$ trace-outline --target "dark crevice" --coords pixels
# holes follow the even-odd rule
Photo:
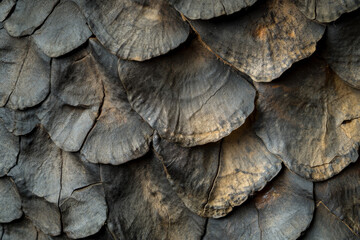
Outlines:
[[[49,81],[49,91],[47,95],[44,100],[39,104],[41,104],[48,98],[51,92],[51,82],[52,74],[53,62],[53,58],[50,58],[50,66]]]
[[[49,90],[45,98],[39,103],[34,106],[33,107],[33,108],[37,107],[41,105],[48,99],[51,94],[51,82],[52,72],[53,58],[50,58],[50,66],[49,81]]]
[[[50,62],[50,66],[49,83],[49,91],[43,100],[42,100],[38,103],[33,106],[24,108],[25,109],[14,109],[5,107],[10,110],[13,111],[25,112],[33,110],[35,111],[48,99],[51,94],[51,73],[53,57],[52,59],[51,57]],[[34,115],[36,115],[35,113]]]
[[[166,239],[170,239],[169,236],[171,225],[171,223],[170,216],[166,208],[164,206],[163,210],[164,208],[166,215],[167,213],[168,221],[168,227],[166,233]]]
[[[200,108],[193,113],[192,114],[189,118],[191,118],[196,114],[201,111],[204,106],[207,105],[207,104],[219,91],[223,89],[223,86],[228,82],[225,82],[222,86],[215,90],[215,92],[210,96],[209,97],[203,104],[201,104]],[[177,123],[179,120],[179,118],[180,114],[178,114],[178,118]],[[228,73],[229,75],[229,72]]]
[[[2,240],[5,233],[5,230],[3,226],[1,225],[0,224],[0,228],[2,228],[2,234],[0,236],[0,240]]]
[[[80,62],[84,60],[91,55],[89,54],[85,54],[87,55],[82,56],[74,61],[72,64],[76,65],[74,64]]]
[[[20,77],[22,71],[27,58],[28,54],[30,50],[30,41],[28,41],[26,46],[27,48],[25,56],[19,70],[19,72],[16,79],[13,89],[12,88],[11,92],[8,97],[5,104],[4,105],[6,108],[7,106],[7,105],[12,95],[16,88],[16,86]]]
[[[121,80],[119,76],[118,79],[120,81],[121,85],[123,88],[124,92],[126,95],[126,103],[128,103],[131,109],[131,111],[133,111],[137,116],[141,118],[141,120],[145,123],[152,129],[153,133],[152,135],[154,135],[154,133],[155,129],[154,131],[152,124],[151,126],[150,123],[144,119],[144,117],[137,112],[133,106],[133,105],[129,100],[129,95],[128,91],[129,92],[122,80]],[[120,59],[118,59],[118,64],[120,67]]]
[[[2,22],[2,23],[6,23],[4,22],[12,15],[15,10],[17,2],[15,0],[15,4],[12,6],[11,10],[10,10],[5,18]],[[1,4],[1,0],[0,2]]]
[[[81,151],[82,147],[83,149],[85,143],[86,143],[88,137],[96,125],[96,124],[102,113],[102,109],[104,104],[105,98],[105,89],[103,81],[102,83],[102,87],[103,95],[101,103],[99,107],[97,116],[92,126],[89,131],[88,131],[80,148],[79,151]]]
[[[93,107],[91,105],[79,104],[75,105],[69,104],[64,102],[61,107],[64,108],[68,108],[73,109],[84,110],[82,111],[90,109]]]
[[[37,104],[31,107],[26,108],[21,110],[22,111],[30,110],[31,109],[35,109],[39,107],[48,99],[51,94],[51,76],[52,70],[53,58],[50,58],[50,65],[49,82],[49,90],[47,94],[44,99]]]
[[[204,228],[204,230],[202,234],[200,239],[203,240],[205,238],[207,231],[207,229],[209,218],[206,218]]]
[[[312,186],[312,195],[310,196],[306,194],[305,197],[305,198],[313,203],[313,209],[311,213],[311,219],[310,221],[300,234],[298,235],[297,239],[301,239],[301,237],[305,235],[308,230],[310,229],[312,224],[313,224],[314,220],[316,207],[317,205],[315,193],[315,184],[313,181]]]
[[[222,147],[223,139],[221,139],[219,145],[218,163],[215,177],[213,179],[211,184],[210,191],[208,193],[207,200],[203,208],[203,215],[207,215],[205,214],[207,207],[207,206],[210,200],[211,196],[212,193],[215,186],[216,181],[220,172],[221,162],[221,157]]]
[[[260,233],[260,240],[262,240],[262,234],[263,234],[260,222],[260,214],[258,209],[254,203],[254,207],[257,213],[257,218],[258,226]]]
[[[108,195],[104,194],[104,197],[106,203],[107,209],[106,220],[105,225],[106,225],[105,227],[108,232],[109,232],[113,239],[114,240],[116,240],[117,239],[115,234],[111,231],[107,224],[107,222],[109,219],[109,213],[110,215],[109,207],[110,205],[108,201],[107,196]],[[101,183],[103,183],[102,186],[104,190],[104,192],[105,194],[104,180],[103,182],[102,173],[102,167],[103,165],[99,163],[98,162],[99,168],[99,176],[100,176],[99,178]]]
[[[322,200],[319,200],[316,205],[316,207],[319,207],[320,204],[323,205],[324,208],[339,221],[347,227],[356,237],[360,239],[360,236],[346,223],[330,210],[325,204]]]
[[[350,123],[352,120],[344,120],[341,124],[341,125]]]
[[[88,188],[99,185],[102,185],[102,182],[95,182],[97,183],[92,183],[85,186],[80,187],[73,190],[70,196],[75,192],[77,192],[85,190]]]
[[[63,167],[64,161],[63,154],[63,150],[60,150],[61,167],[60,170],[60,187],[58,199],[58,206],[60,218],[60,223],[61,233],[63,230],[63,223],[62,214],[60,206],[61,197],[62,189],[62,181]]]
[[[344,120],[341,124],[342,125],[350,123],[355,120],[360,120],[360,117],[354,117],[356,118],[348,119]]]
[[[102,171],[102,164],[98,163],[97,164],[99,167],[99,176],[100,182],[102,182],[103,184],[102,173],[101,175]]]
[[[18,165],[20,155],[21,149],[21,136],[19,136],[19,149],[18,153],[16,157],[16,163],[6,172],[8,173],[15,167]]]
[[[222,7],[225,14],[226,16],[228,14],[224,5],[222,1],[223,0],[221,0],[219,1]]]
[[[106,229],[110,234],[113,240],[116,240],[117,239],[115,234],[111,231],[107,225],[105,227]]]
[[[38,29],[40,29],[47,20],[51,14],[52,14],[55,9],[60,3],[61,1],[59,0],[54,6],[50,12],[43,21],[43,22],[39,24],[39,26],[34,29],[31,34],[28,35],[30,35],[34,34]]]
[[[246,75],[246,74],[240,71],[234,65],[227,61],[219,55],[212,50],[202,39],[199,33],[193,26],[190,21],[190,20],[186,18],[183,14],[181,14],[182,18],[186,20],[196,35],[201,44],[209,51],[214,55],[222,62],[226,65],[229,66],[237,72],[242,73],[240,74]]]

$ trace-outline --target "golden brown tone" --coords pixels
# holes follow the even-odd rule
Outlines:
[[[297,240],[360,240],[360,72],[360,0],[54,0],[0,0],[0,240],[65,240],[69,239],[106,240],[114,239],[127,240]]]

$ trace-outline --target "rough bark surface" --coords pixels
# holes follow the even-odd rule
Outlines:
[[[344,0],[340,1],[332,0],[295,0],[294,2],[298,7],[301,12],[310,19],[325,23],[334,21],[339,18],[342,14],[353,11],[360,7],[360,0]]]
[[[0,3],[0,22],[3,22],[6,18],[12,9],[16,2],[16,0],[2,0]]]
[[[16,186],[12,180],[8,177],[7,177],[0,178],[0,223],[8,223],[12,221],[21,217],[22,216],[21,203],[21,199],[16,187]]]
[[[271,240],[290,239],[297,239],[301,234],[309,225],[312,219],[314,208],[313,193],[313,184],[292,173],[288,170],[284,170],[268,185],[252,199],[250,199],[244,204],[237,208],[225,218],[217,219],[209,219],[206,232],[204,239],[236,239],[267,239]]]
[[[359,155],[360,133],[360,59],[359,0],[62,0],[0,0],[0,240],[148,240],[293,240],[297,239],[346,240],[360,239],[360,166]]]
[[[19,37],[29,35],[33,33],[35,29],[41,25],[51,12],[56,4],[60,1],[58,0],[35,0],[31,1],[25,0],[17,0],[15,9],[13,14],[6,20],[4,25],[9,34],[14,37]]]
[[[180,14],[170,7],[166,0],[111,0],[107,1],[97,0],[93,1],[81,0],[73,0],[78,3],[88,21],[90,27],[101,43],[106,47],[114,54],[123,59],[142,61],[164,54],[177,47],[187,39],[189,32],[189,27],[181,18]]]
[[[112,164],[117,165],[140,157],[149,151],[149,146],[153,132],[151,128],[131,107],[127,99],[126,92],[119,79],[117,68],[117,58],[108,52],[96,40],[90,40],[92,54],[98,62],[99,66],[99,71],[104,74],[103,85],[104,96],[101,111],[94,126],[89,133],[81,151],[82,156],[87,160],[94,163]]]
[[[36,31],[33,36],[35,43],[43,50],[45,54],[51,57],[58,57],[67,53],[75,49],[81,45],[91,36],[91,32],[87,26],[86,21],[84,17],[81,13],[77,5],[72,2],[68,1],[62,1],[54,10],[39,30]]]
[[[253,5],[257,0],[217,0],[204,0],[200,1],[182,0],[168,0],[174,7],[176,9],[187,17],[194,20],[197,19],[209,19],[223,15],[229,15],[249,6]]]
[[[256,8],[251,8],[247,11],[236,14],[223,19],[215,19],[207,21],[192,21],[190,22],[194,29],[213,52],[221,57],[239,70],[249,75],[254,81],[261,82],[269,82],[277,78],[295,62],[310,56],[316,50],[316,44],[323,35],[325,28],[321,25],[306,19],[303,15],[290,0],[271,0],[263,2]]]
[[[315,184],[315,196],[316,200],[324,205],[337,217],[356,234],[359,236],[360,234],[360,204],[359,200],[360,192],[360,162],[357,162],[349,166],[350,167],[345,170],[341,173],[328,181]]]
[[[174,189],[183,200],[187,207],[199,215],[206,217],[223,217],[235,207],[241,204],[251,195],[256,191],[260,190],[281,170],[281,160],[269,152],[261,140],[257,137],[249,124],[246,124],[239,129],[233,132],[230,136],[226,137],[221,141],[191,148],[184,148],[156,137],[154,141],[154,146],[157,153],[162,161],[169,180]]]
[[[104,182],[105,190],[109,207],[109,211],[108,226],[111,232],[124,239],[199,239],[203,231],[206,220],[189,211],[173,191],[165,176],[160,160],[150,154],[138,160],[142,163],[140,168],[137,162],[130,162],[117,167],[113,166],[101,166],[101,176]],[[131,180],[136,178],[136,181]]]
[[[167,55],[143,62],[119,61],[119,75],[127,91],[129,101],[133,108],[164,138],[188,147],[217,141],[227,135],[243,124],[254,108],[255,91],[242,75],[223,63],[210,53],[197,39],[193,39],[186,45]]]
[[[315,58],[311,58],[298,64],[278,80],[270,84],[255,83],[259,96],[257,103],[257,110],[256,133],[264,142],[270,152],[279,156],[288,168],[306,178],[316,181],[325,180],[338,173],[349,164],[356,161],[358,157],[359,136],[360,106],[360,91],[349,86],[325,65],[323,61]]]
[[[335,22],[329,25],[325,36],[325,46],[322,52],[322,54],[333,70],[345,81],[354,87],[360,89],[360,70],[359,66],[360,58],[360,33],[359,35],[360,27],[360,10],[347,15]]]

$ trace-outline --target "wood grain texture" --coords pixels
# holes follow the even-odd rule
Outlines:
[[[47,130],[52,139],[58,146],[66,151],[71,151],[75,152],[80,149],[88,133],[93,126],[98,115],[100,107],[102,104],[104,95],[103,90],[102,79],[96,67],[96,62],[91,55],[89,48],[81,48],[72,55],[65,57],[53,60],[51,72],[51,94],[42,105],[41,110],[36,114],[43,125]]]
[[[59,209],[57,203],[52,203],[41,197],[37,197],[36,195],[30,194],[25,191],[21,192],[22,207],[24,214],[28,219],[32,221],[33,225],[40,230],[44,234],[50,238],[50,236],[56,236],[62,233],[61,214]]]
[[[154,148],[162,161],[169,181],[175,191],[189,209],[201,216],[218,218],[224,216],[234,209],[233,207],[238,206],[245,202],[249,196],[260,190],[273,178],[277,175],[281,168],[281,160],[269,152],[261,140],[257,137],[249,124],[245,124],[240,129],[235,131],[220,142],[208,144],[191,148],[185,148],[156,137],[154,141]]]
[[[50,57],[59,57],[77,48],[87,41],[87,40],[92,34],[87,25],[84,17],[76,4],[70,1],[62,1],[54,10],[50,15],[42,26],[32,35],[34,41],[43,52]]]
[[[354,87],[360,89],[360,47],[359,49],[360,41],[360,10],[353,13],[345,15],[337,21],[329,25],[328,25],[325,37],[325,45],[323,49],[322,54],[332,69],[345,81]]]
[[[101,176],[104,184],[107,201],[109,208],[108,226],[110,230],[117,238],[124,239],[199,239],[204,231],[205,219],[198,216],[185,207],[185,206],[172,189],[167,180],[160,161],[151,155],[147,155],[135,161],[133,161],[117,166],[101,165]]]
[[[49,92],[50,84],[50,58],[40,51],[36,45],[32,42],[30,38],[11,38],[3,28],[0,32],[0,60],[2,64],[0,66],[0,81],[2,86],[0,90],[0,106],[6,106],[12,109],[17,109],[21,110],[35,106],[43,101]]]
[[[1,119],[0,121],[0,160],[1,158],[0,165],[0,177],[1,177],[5,176],[8,172],[16,163],[18,154],[19,154],[19,138],[13,135],[6,129],[5,125]]]
[[[10,177],[3,177],[1,178],[0,179],[0,223],[8,223],[15,220],[16,219],[20,218],[23,214],[21,208],[21,200],[15,184]]]
[[[13,224],[9,225],[5,225],[3,231],[2,240],[25,239],[30,240],[37,240],[37,231],[36,229],[30,220],[26,218],[24,218],[19,221]]]
[[[32,131],[40,121],[36,115],[36,113],[40,111],[41,107],[42,106],[36,106],[38,107],[29,108],[25,110],[21,111],[22,110],[15,110],[7,108],[0,108],[0,117],[3,121],[3,123],[7,130],[16,136],[26,135]]]
[[[220,61],[205,48],[196,38],[189,43],[166,55],[143,62],[119,61],[119,76],[127,91],[129,101],[135,111],[157,131],[161,137],[188,147],[217,141],[227,135],[243,124],[254,108],[255,91],[242,75]]]
[[[14,12],[11,15],[5,22],[4,26],[10,35],[14,37],[20,37],[32,34],[35,30],[37,28],[42,24],[49,15],[55,6],[60,0],[34,0],[30,1],[26,0],[17,0]]]
[[[358,124],[360,115],[360,91],[350,87],[328,68],[323,61],[313,58],[299,63],[277,81],[270,84],[263,84],[259,83],[255,85],[260,94],[257,103],[257,110],[256,133],[264,142],[270,152],[279,156],[288,168],[300,175],[314,181],[319,181],[328,179],[341,171],[349,164],[356,161],[358,157],[359,136],[360,124]]]
[[[188,18],[193,20],[198,19],[209,19],[223,15],[229,15],[241,10],[242,9],[250,6],[254,4],[257,0],[203,0],[199,1],[183,0],[168,0],[174,7],[176,9],[183,14]]]
[[[328,209],[321,203],[317,205],[314,216],[314,219],[310,227],[306,232],[304,237],[300,238],[303,240],[324,239],[331,240],[357,240],[360,238],[354,234],[344,223],[330,212],[329,213]]]
[[[329,211],[336,216],[356,234],[360,237],[360,162],[358,161],[355,163],[350,165],[343,171],[338,175],[324,182],[316,183],[314,189],[316,200],[323,203],[327,207]]]
[[[359,34],[359,0],[55,0],[0,0],[0,240],[118,240],[168,240],[288,240],[303,239],[346,240],[360,239],[360,165],[359,156],[360,134]]]
[[[16,1],[14,0],[4,0],[0,2],[0,22],[3,22],[6,18],[12,9],[15,5]]]
[[[81,155],[88,161],[94,163],[113,164],[117,165],[140,157],[149,151],[149,146],[153,132],[151,128],[131,107],[127,99],[125,90],[119,78],[117,70],[117,58],[105,50],[97,40],[90,39],[91,54],[97,63],[99,72],[102,77],[104,88],[104,98],[100,113],[94,126],[89,133],[81,150]]]
[[[106,219],[107,209],[100,179],[99,170],[99,166],[91,164],[81,161],[78,155],[66,152],[57,147],[50,139],[44,128],[40,127],[35,130],[29,135],[22,137],[20,154],[18,162],[16,166],[12,168],[9,174],[14,180],[19,189],[20,194],[25,197],[24,208],[25,213],[28,214],[29,219],[34,219],[33,224],[43,232],[52,235],[59,235],[62,229],[70,238],[81,238],[94,234],[100,230]],[[79,211],[80,215],[72,214]],[[62,220],[60,222],[60,211]]]
[[[294,2],[302,13],[307,17],[314,20],[321,22],[326,23],[334,21],[339,18],[342,14],[353,11],[360,7],[360,0],[344,0],[340,1],[334,0],[295,0]]]
[[[26,55],[22,63],[22,65],[17,77],[16,84],[11,93],[8,99],[6,106],[11,109],[19,110],[23,110],[28,108],[33,107],[39,104],[46,98],[50,91],[50,58],[43,53],[38,48],[33,42],[29,42],[29,43]]]
[[[309,226],[313,216],[314,207],[313,194],[313,184],[292,173],[288,170],[284,169],[277,177],[260,192],[255,194],[254,198],[249,200],[244,204],[236,208],[227,217],[218,219],[209,219],[204,237],[205,240],[216,239],[235,239],[244,240],[251,239],[282,240],[297,239]]]
[[[239,70],[250,76],[254,81],[261,82],[269,82],[277,78],[295,62],[310,56],[315,50],[317,41],[322,37],[325,27],[309,20],[302,14],[290,0],[272,0],[270,1],[264,1],[255,8],[251,8],[246,11],[224,18],[205,21],[190,21],[195,31],[199,34],[207,46],[215,53]]]
[[[6,105],[10,96],[16,85],[17,80],[22,68],[23,63],[26,58],[28,47],[29,41],[26,39],[21,39],[13,38],[9,36],[5,29],[0,29],[0,60],[2,64],[0,66],[0,81],[1,85],[0,92],[0,106],[2,107]]]
[[[82,0],[73,0],[79,5],[87,19],[89,26],[101,43],[114,54],[123,59],[142,61],[164,54],[177,47],[187,39],[189,32],[189,27],[181,18],[180,14],[175,11],[175,9],[171,8],[166,0],[111,0],[107,1],[97,0],[92,1]]]

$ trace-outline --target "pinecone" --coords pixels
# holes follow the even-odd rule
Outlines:
[[[337,240],[360,239],[360,166],[359,155],[360,133],[360,8],[360,0],[45,0],[1,0],[0,5],[0,240],[91,239],[143,239],[186,240],[199,239],[260,240],[311,239]]]

